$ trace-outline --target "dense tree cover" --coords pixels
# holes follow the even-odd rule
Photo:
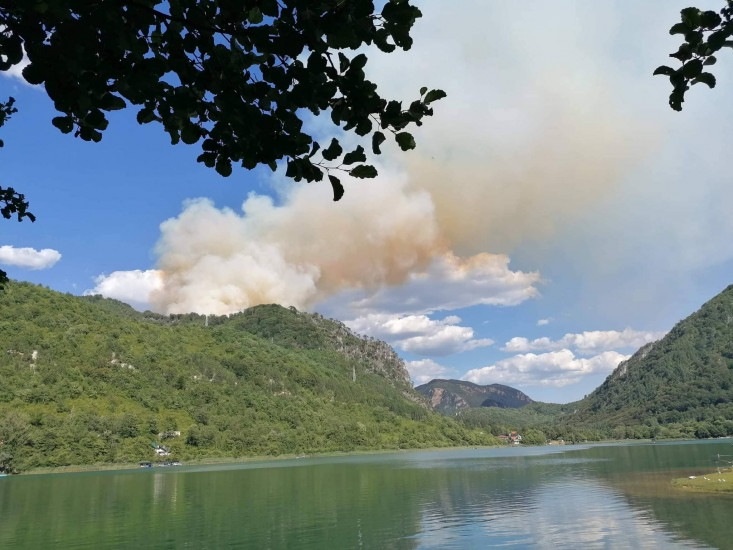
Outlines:
[[[725,47],[733,47],[733,0],[726,0],[726,5],[717,13],[711,10],[704,11],[694,7],[685,8],[681,12],[681,21],[670,28],[670,35],[683,35],[683,41],[678,50],[669,55],[682,63],[678,68],[662,65],[655,70],[654,74],[668,76],[673,89],[669,97],[669,103],[672,108],[678,111],[682,110],[685,94],[692,84],[704,83],[712,89],[716,84],[716,77],[707,69],[717,62],[717,54]]]
[[[645,346],[628,361],[620,366],[604,383],[583,401],[578,413],[578,421],[604,422],[614,428],[621,426],[643,426],[666,435],[679,436],[712,437],[733,434],[733,284],[704,305],[695,313],[677,324],[661,341]]]
[[[660,341],[644,346],[631,358],[622,364],[593,392],[582,400],[564,405],[534,402],[520,408],[483,407],[476,400],[467,408],[468,398],[463,400],[462,408],[444,411],[472,429],[483,429],[497,436],[515,429],[523,434],[533,430],[531,438],[562,439],[566,441],[594,441],[606,439],[707,438],[733,435],[733,284],[686,319],[680,322]],[[460,388],[461,381],[433,381],[439,386],[450,389]]]
[[[153,445],[165,445],[176,459],[312,453],[316,452],[490,444],[496,441],[486,430],[469,428],[430,411],[404,381],[403,374],[387,377],[384,370],[405,368],[397,358],[384,356],[383,344],[360,339],[339,329],[340,323],[275,306],[266,306],[229,317],[208,317],[194,315],[164,316],[148,312],[140,313],[122,303],[97,297],[78,298],[12,280],[0,296],[0,438],[0,469],[15,471],[36,467],[154,460]],[[299,346],[294,326],[312,325],[321,336],[318,345]],[[263,337],[246,330],[251,317],[281,330]]]
[[[88,141],[99,141],[108,125],[107,113],[136,105],[138,123],[160,122],[173,143],[201,144],[199,161],[224,176],[231,174],[233,163],[248,169],[264,164],[274,170],[282,160],[287,166],[286,175],[296,180],[321,181],[327,174],[337,201],[343,193],[339,173],[367,179],[378,175],[361,145],[345,152],[336,137],[320,144],[303,128],[306,116],[328,113],[335,127],[368,138],[373,155],[381,154],[380,147],[390,134],[402,150],[415,148],[415,139],[405,130],[433,113],[430,103],[445,96],[443,91],[423,88],[409,106],[381,97],[375,84],[365,77],[366,54],[362,50],[370,44],[387,53],[411,47],[410,29],[422,13],[407,0],[387,0],[378,11],[371,0],[243,0],[127,0],[100,3],[96,0],[17,1],[0,5],[0,72],[28,60],[22,76],[31,84],[43,85],[60,114],[51,122],[61,131]]]

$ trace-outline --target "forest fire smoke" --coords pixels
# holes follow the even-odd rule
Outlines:
[[[520,62],[509,71],[502,68],[502,53],[486,48],[484,22],[460,23],[460,30],[445,27],[451,19],[438,16],[445,5],[432,6],[438,15],[422,20],[418,31],[431,39],[416,43],[409,66],[424,70],[405,79],[405,60],[390,56],[377,57],[371,66],[374,80],[385,84],[387,96],[410,97],[413,82],[434,80],[433,67],[438,63],[448,97],[435,105],[436,114],[417,135],[418,149],[408,155],[387,150],[377,180],[346,181],[346,195],[334,205],[329,184],[289,184],[280,202],[252,193],[244,203],[242,212],[217,208],[204,198],[187,203],[182,214],[161,224],[162,235],[156,249],[163,285],[150,295],[153,306],[163,312],[227,313],[261,303],[273,302],[305,309],[345,292],[361,291],[362,302],[383,289],[431,277],[440,263],[442,276],[453,281],[487,280],[497,282],[474,287],[503,293],[505,281],[512,281],[514,297],[535,296],[539,274],[509,270],[507,256],[519,245],[552,237],[567,222],[576,219],[588,206],[602,199],[647,147],[648,129],[639,127],[614,98],[608,98],[606,77],[587,66],[582,83],[574,78],[573,68],[535,47],[543,37],[510,35],[502,42],[507,51],[528,48],[533,55],[515,55]],[[445,265],[464,273],[459,278],[445,273]],[[477,296],[475,303],[492,303],[491,297]]]

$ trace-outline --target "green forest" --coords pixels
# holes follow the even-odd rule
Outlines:
[[[627,361],[621,363],[602,385],[580,401],[562,405],[536,402],[513,408],[471,406],[453,412],[454,417],[470,428],[487,430],[497,436],[512,430],[522,431],[524,444],[563,439],[566,443],[615,439],[705,438],[733,436],[733,284],[687,318],[681,321],[662,340],[645,345]],[[466,392],[472,389],[470,384],[460,381],[432,381],[469,403]]]
[[[357,336],[338,322],[274,305],[259,306],[234,315],[220,317],[191,314],[164,316],[149,312],[140,313],[125,304],[96,296],[78,297],[26,283],[9,282],[0,298],[0,469],[11,473],[35,468],[157,460],[154,448],[161,446],[170,452],[167,458],[181,461],[233,457],[494,444],[497,440],[483,429],[474,429],[431,411],[412,388],[404,364],[385,343]]]
[[[536,402],[507,386],[485,389],[459,381],[437,380],[426,386],[453,393],[444,402],[469,404],[440,414],[429,409],[427,398],[413,389],[402,359],[384,342],[356,335],[340,322],[276,305],[257,306],[231,316],[167,315],[137,311],[121,302],[96,296],[76,297],[26,283],[10,282],[0,297],[0,470],[15,473],[35,468],[171,460],[193,460],[374,450],[499,444],[497,436],[519,430],[524,444],[543,444],[552,439],[572,442],[643,438],[707,438],[733,435],[733,285],[681,322],[661,341],[646,345],[614,371],[601,386],[583,400],[563,405]],[[504,406],[479,406],[498,391],[507,401]]]

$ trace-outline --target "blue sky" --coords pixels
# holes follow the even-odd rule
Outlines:
[[[650,74],[679,43],[666,32],[689,2],[676,1],[587,3],[578,1],[505,3],[463,0],[458,4],[433,0],[419,3],[424,15],[415,28],[415,45],[408,54],[371,55],[367,70],[385,95],[409,101],[423,85],[445,89],[449,96],[435,105],[436,114],[417,132],[418,150],[405,154],[390,148],[380,160],[379,180],[348,182],[345,199],[333,204],[329,186],[293,184],[267,170],[238,170],[227,180],[196,163],[196,147],[172,146],[160,126],[138,126],[131,111],[115,112],[101,144],[86,143],[61,134],[49,124],[54,112],[42,89],[30,87],[15,75],[0,75],[0,97],[15,96],[19,113],[0,131],[7,146],[0,151],[2,185],[15,187],[28,197],[37,223],[6,221],[0,224],[0,263],[10,276],[74,294],[99,293],[158,311],[227,313],[260,303],[279,302],[340,319],[357,331],[393,343],[417,383],[436,377],[509,384],[540,401],[569,402],[591,392],[620,361],[645,342],[659,337],[730,283],[733,266],[733,188],[727,159],[733,143],[731,107],[727,99],[733,62],[724,52],[716,68],[718,90],[692,88],[682,114],[667,107],[668,81]],[[333,135],[327,121],[307,122],[318,137]],[[699,3],[700,7],[719,9],[717,2]]]

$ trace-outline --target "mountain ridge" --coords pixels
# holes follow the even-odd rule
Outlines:
[[[428,399],[433,410],[447,414],[454,414],[461,410],[479,407],[520,408],[534,402],[526,394],[514,388],[500,384],[481,385],[466,381],[451,379],[434,379],[427,383],[416,387],[415,390],[423,395]]]
[[[403,362],[386,343],[357,336],[340,322],[278,306],[259,306],[231,316],[167,315],[136,311],[124,303],[95,296],[78,297],[11,280],[0,297],[0,470],[17,471],[31,468],[151,460],[155,446],[163,445],[179,460],[342,451],[490,444],[496,440],[480,430],[473,430],[433,412],[412,388]]]

